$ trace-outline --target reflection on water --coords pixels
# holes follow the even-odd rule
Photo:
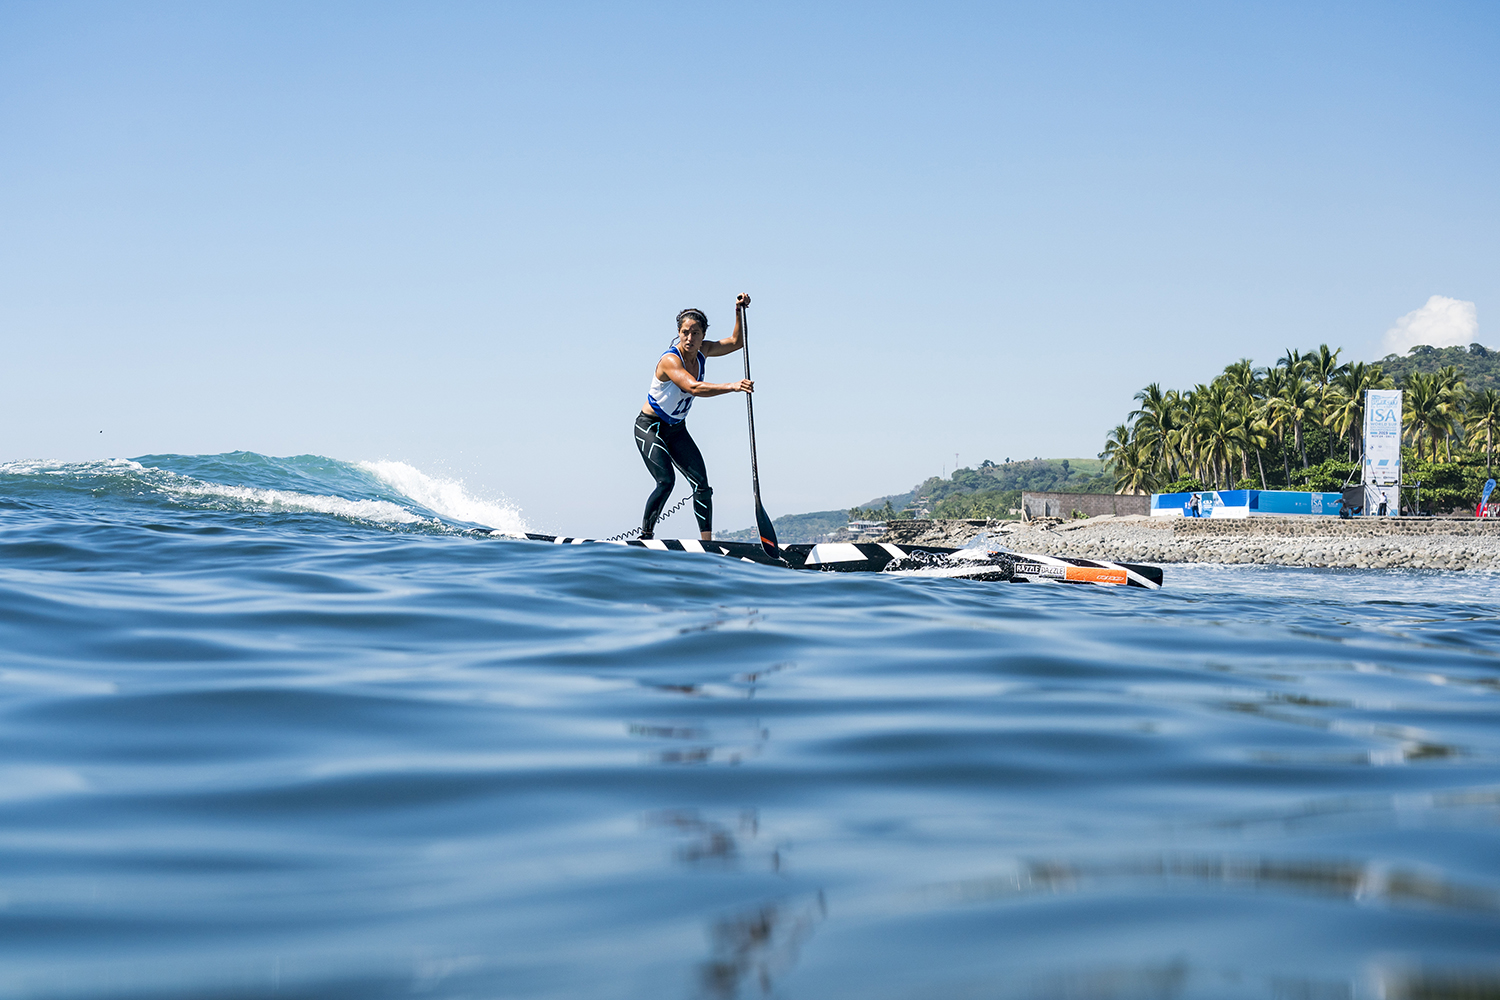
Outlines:
[[[1399,825],[1404,827],[1433,829],[1459,824],[1482,827],[1500,827],[1500,788],[1477,788],[1428,793],[1409,793],[1398,796],[1351,796],[1303,801],[1288,809],[1216,818],[1206,825],[1254,836],[1303,835],[1321,830],[1377,830]]]
[[[678,847],[676,855],[679,860],[689,864],[708,862],[736,866],[752,854],[743,842],[757,840],[760,832],[759,819],[756,810],[742,810],[732,823],[704,817],[695,810],[669,810],[647,816],[646,826],[672,829],[685,841]],[[775,845],[753,852],[773,872],[780,872],[782,863],[781,846]]]
[[[1500,1000],[1500,972],[1490,969],[1458,970],[1421,969],[1383,972],[1376,974],[1373,994],[1385,1000]]]
[[[820,892],[815,900],[794,904],[768,905],[713,922],[710,932],[712,957],[700,967],[701,996],[710,1000],[731,1000],[740,996],[744,986],[753,985],[761,994],[769,994],[777,980],[796,964],[800,950],[812,934],[816,924],[828,916],[824,895]]]
[[[826,900],[821,890],[812,901],[765,903],[727,917],[716,917],[709,922],[710,958],[699,966],[699,994],[710,1000],[729,1000],[740,995],[743,987],[752,986],[761,993],[770,993],[774,983],[796,964],[801,947],[810,936],[816,923],[826,917]],[[645,827],[673,832],[680,841],[674,857],[685,866],[734,871],[747,865],[774,874],[782,873],[782,844],[762,845],[759,814],[754,810],[741,810],[731,818],[714,818],[693,810],[668,810],[645,816]]]
[[[1015,997],[1030,1000],[1174,1000],[1197,997],[1231,1000],[1248,997],[1265,997],[1271,1000],[1452,1000],[1500,1000],[1500,973],[1483,969],[1454,971],[1375,967],[1345,979],[1268,975],[1252,970],[1202,968],[1180,960],[1166,963],[1089,968],[967,989],[959,987],[942,995],[948,1000]]]
[[[1158,965],[1099,968],[1079,970],[1045,976],[1029,984],[1024,992],[1040,999],[1053,1000],[1151,1000],[1180,997],[1191,984],[1193,970],[1181,959]]]
[[[769,731],[753,720],[715,729],[701,723],[679,722],[630,722],[626,727],[631,737],[687,745],[670,745],[663,749],[653,751],[649,758],[655,763],[670,765],[703,765],[717,763],[736,765],[759,755],[770,735]]]
[[[1427,873],[1372,863],[1255,857],[1216,857],[1165,855],[1151,858],[1098,863],[1050,861],[1023,861],[1013,873],[934,886],[935,891],[960,903],[990,902],[1035,894],[1074,893],[1098,889],[1111,880],[1140,879],[1205,883],[1235,889],[1284,891],[1338,897],[1357,903],[1441,907],[1494,913],[1500,911],[1500,892],[1488,887],[1455,883]]]

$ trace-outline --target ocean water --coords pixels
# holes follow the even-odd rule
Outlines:
[[[1467,998],[1500,996],[1500,583],[1494,575],[1169,566],[1162,591],[790,572],[707,556],[480,538],[471,527],[524,528],[524,514],[404,465],[236,454],[0,465],[0,998],[1068,997]]]

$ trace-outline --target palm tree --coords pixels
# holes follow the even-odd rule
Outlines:
[[[1263,462],[1262,451],[1269,446],[1272,430],[1265,417],[1266,408],[1252,400],[1243,400],[1240,421],[1236,431],[1236,442],[1241,450],[1242,457],[1251,449],[1255,453],[1262,491],[1268,489]],[[1248,466],[1245,470],[1245,478],[1248,478]]]
[[[1493,443],[1496,432],[1500,430],[1500,392],[1487,388],[1475,392],[1469,397],[1467,411],[1466,430],[1476,436],[1482,432],[1485,439],[1486,477],[1491,474]]]
[[[1394,388],[1394,381],[1386,375],[1379,364],[1367,365],[1361,361],[1346,366],[1335,378],[1334,385],[1338,393],[1334,407],[1330,414],[1339,433],[1349,433],[1350,461],[1357,461],[1356,444],[1362,440],[1366,395],[1367,390]]]
[[[1343,439],[1347,433],[1349,439],[1349,460],[1354,461],[1354,443],[1355,437],[1352,430],[1359,418],[1360,407],[1357,399],[1349,395],[1341,386],[1335,385],[1328,389],[1324,398],[1323,424],[1333,432],[1330,438],[1330,453],[1333,447],[1333,438]]]
[[[1418,461],[1424,460],[1423,440],[1425,436],[1433,445],[1435,459],[1438,438],[1446,425],[1446,413],[1444,408],[1442,386],[1436,373],[1426,374],[1412,370],[1403,381],[1403,421],[1409,432],[1416,448]]]
[[[1171,390],[1163,391],[1158,383],[1152,383],[1133,397],[1141,405],[1127,415],[1133,426],[1133,440],[1141,444],[1146,460],[1164,476],[1170,477],[1172,470],[1172,436],[1176,426],[1176,417],[1179,404],[1177,392]]]
[[[1439,408],[1443,418],[1442,432],[1444,441],[1445,460],[1452,461],[1451,440],[1455,431],[1462,431],[1464,424],[1463,410],[1466,399],[1466,387],[1456,366],[1447,366],[1440,369],[1436,374],[1439,386],[1440,399]]]
[[[1342,353],[1342,349],[1330,351],[1327,344],[1321,344],[1317,352],[1306,355],[1306,370],[1315,387],[1320,412],[1319,421],[1328,427],[1328,397],[1330,388],[1336,380],[1349,366],[1338,364],[1338,356]],[[1326,458],[1333,458],[1333,437],[1330,435]]]
[[[1219,488],[1228,488],[1231,462],[1236,453],[1236,439],[1240,416],[1232,386],[1217,378],[1212,384],[1196,386],[1193,394],[1194,408],[1192,426],[1195,449],[1207,474],[1204,478],[1213,482]]]
[[[1104,460],[1107,468],[1112,466],[1121,450],[1129,446],[1132,440],[1132,428],[1127,424],[1121,424],[1112,430],[1107,437],[1104,450],[1099,453],[1098,457]]]
[[[1254,397],[1259,387],[1259,376],[1250,359],[1243,358],[1225,367],[1220,378],[1237,393],[1247,398]]]
[[[1309,361],[1309,357],[1294,349],[1288,349],[1280,359],[1276,362],[1276,366],[1284,369],[1290,374],[1305,375]]]
[[[1162,426],[1161,469],[1168,480],[1177,476],[1189,458],[1184,450],[1190,406],[1184,394],[1176,390],[1169,390],[1166,396],[1166,409]]]
[[[1285,482],[1290,487],[1291,475],[1288,454],[1285,445],[1285,436],[1289,423],[1285,409],[1278,402],[1292,378],[1290,370],[1280,364],[1262,370],[1261,388],[1262,400],[1262,418],[1276,438],[1279,450],[1283,459]]]
[[[1432,408],[1432,390],[1428,376],[1418,371],[1412,371],[1405,376],[1402,383],[1402,392],[1403,411],[1402,418],[1404,435],[1409,434],[1416,450],[1418,462],[1423,460],[1423,437],[1428,428],[1428,421]]]
[[[1151,456],[1139,442],[1133,441],[1120,448],[1114,453],[1113,462],[1116,490],[1123,493],[1153,492],[1161,483],[1153,473]]]
[[[1289,369],[1289,375],[1280,394],[1274,399],[1274,405],[1280,407],[1290,422],[1294,433],[1294,440],[1304,469],[1309,467],[1303,435],[1304,422],[1314,417],[1316,401],[1314,386],[1295,369]]]
[[[1227,385],[1232,393],[1233,404],[1242,427],[1249,426],[1262,387],[1259,370],[1254,367],[1251,359],[1243,358],[1226,367],[1218,380]],[[1249,478],[1248,457],[1251,447],[1244,440],[1237,440],[1236,448],[1241,462],[1242,478]]]
[[[1199,421],[1203,414],[1203,408],[1211,390],[1202,383],[1180,395],[1181,404],[1178,424],[1173,433],[1174,450],[1190,468],[1194,478],[1207,482],[1214,478],[1210,470]]]
[[[1233,449],[1240,461],[1242,480],[1249,478],[1248,458],[1253,446],[1247,436],[1254,414],[1255,402],[1251,396],[1235,394],[1231,399],[1230,404],[1234,410],[1236,429],[1232,439]]]
[[[1316,354],[1309,353],[1306,358],[1310,376],[1316,381],[1325,386],[1331,384],[1337,375],[1344,371],[1348,366],[1338,364],[1338,357],[1342,352],[1341,348],[1330,352],[1327,344],[1321,344]]]

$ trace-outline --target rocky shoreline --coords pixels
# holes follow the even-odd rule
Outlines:
[[[879,540],[912,544],[963,546],[982,533],[1012,550],[1130,562],[1255,564],[1309,567],[1500,570],[1500,522],[1467,518],[1378,518],[1343,520],[1331,517],[1264,516],[1246,519],[1196,519],[1105,516],[1073,521],[893,521]]]

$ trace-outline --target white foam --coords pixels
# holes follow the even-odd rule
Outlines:
[[[125,471],[146,472],[147,468],[139,463],[129,459],[104,459],[86,462],[65,462],[49,460],[31,460],[0,463],[0,474],[25,475],[89,475]]]
[[[462,481],[432,477],[406,463],[397,461],[358,462],[359,467],[369,472],[404,496],[445,518],[483,525],[506,533],[524,533],[529,529],[519,510],[506,500],[486,500],[474,496],[467,491]]]
[[[350,500],[341,497],[309,494],[287,491],[215,484],[184,477],[175,477],[159,486],[161,492],[172,497],[218,498],[273,511],[300,513],[319,513],[386,524],[432,523],[432,519],[423,517],[394,503],[374,500]]]

